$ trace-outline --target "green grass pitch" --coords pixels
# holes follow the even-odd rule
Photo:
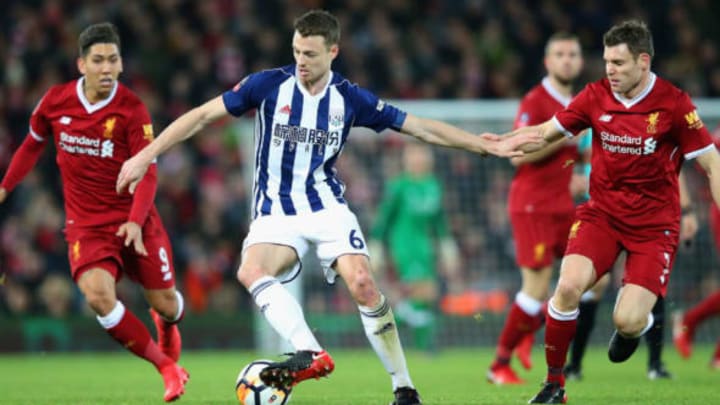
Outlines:
[[[111,353],[72,353],[64,354],[0,355],[0,404],[37,405],[162,404],[162,380],[151,366],[124,352]],[[670,381],[649,381],[646,377],[646,349],[642,345],[632,359],[621,365],[610,364],[602,347],[591,347],[584,366],[584,381],[567,383],[569,403],[581,405],[604,404],[641,405],[654,404],[696,404],[707,405],[720,403],[720,371],[709,370],[707,361],[711,354],[711,347],[697,347],[692,360],[684,361],[668,346],[664,359],[676,378]],[[535,367],[531,372],[518,371],[528,384],[511,387],[497,387],[484,382],[485,371],[493,355],[490,348],[445,350],[431,357],[420,353],[408,352],[408,361],[414,381],[426,404],[523,404],[539,390],[544,368],[541,350],[534,350]],[[290,405],[340,404],[350,405],[388,404],[392,399],[389,379],[376,357],[368,350],[349,351],[330,348],[336,362],[336,369],[330,378],[302,383],[293,392]],[[259,357],[249,352],[196,351],[184,353],[181,362],[191,373],[191,379],[179,404],[236,404],[234,384],[237,373],[247,362]]]

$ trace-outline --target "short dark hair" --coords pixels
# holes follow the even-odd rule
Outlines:
[[[81,57],[86,57],[91,46],[98,43],[109,43],[117,45],[118,49],[120,48],[120,39],[116,28],[111,22],[104,22],[91,25],[84,29],[80,35],[78,41],[79,53]]]
[[[547,41],[545,49],[546,55],[549,50],[550,44],[557,41],[574,41],[580,43],[579,37],[577,35],[567,32],[561,31],[552,35]]]
[[[604,46],[609,47],[619,45],[625,43],[635,59],[642,53],[647,53],[652,58],[654,55],[654,49],[652,35],[645,22],[638,20],[627,20],[616,25],[609,29],[603,36],[603,42]]]
[[[299,17],[294,22],[294,30],[304,37],[318,35],[323,37],[327,46],[338,44],[340,40],[340,25],[336,17],[327,11],[323,10],[311,10]]]

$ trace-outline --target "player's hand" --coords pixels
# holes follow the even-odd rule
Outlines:
[[[0,187],[0,203],[3,203],[7,197],[7,191],[4,187]]]
[[[129,193],[133,194],[138,184],[148,170],[149,162],[145,163],[139,155],[136,155],[124,162],[118,176],[116,184],[116,191],[118,194],[122,193],[125,188],[128,188]]]
[[[697,215],[693,212],[689,212],[681,216],[680,241],[687,245],[691,243],[699,228],[698,220]]]
[[[139,254],[144,256],[148,255],[146,248],[145,249],[142,236],[142,229],[139,224],[129,221],[120,226],[117,231],[116,236],[123,237],[125,238],[124,242],[124,246],[128,247],[131,243],[135,251]]]
[[[526,152],[530,152],[542,148],[545,143],[538,132],[526,132],[510,136],[502,136],[490,133],[485,133],[480,135],[480,145],[485,152],[501,157],[517,157],[521,156]],[[535,147],[535,149],[529,150],[532,144],[544,144]]]

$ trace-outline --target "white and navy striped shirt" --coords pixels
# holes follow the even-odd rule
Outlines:
[[[297,81],[295,64],[280,68],[268,70],[249,75],[233,88],[223,94],[224,105],[230,114],[237,116],[257,107],[255,121],[255,168],[253,194],[253,217],[264,215],[294,215],[301,212],[318,211],[332,205],[345,204],[343,197],[344,185],[337,176],[335,165],[347,139],[351,126],[367,127],[379,132],[390,127],[399,131],[406,117],[406,113],[385,103],[372,93],[351,83],[340,75],[331,71],[327,87],[316,95],[312,95]]]

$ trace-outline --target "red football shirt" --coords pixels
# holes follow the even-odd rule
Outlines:
[[[557,126],[569,136],[589,127],[593,129],[590,187],[590,202],[628,230],[637,230],[645,228],[678,229],[680,216],[678,174],[684,160],[693,158],[715,147],[709,133],[700,119],[688,95],[668,82],[651,73],[649,86],[631,101],[611,92],[608,80],[604,79],[590,84],[576,96],[567,109],[557,113],[554,119]]]
[[[147,109],[138,97],[124,85],[117,83],[109,98],[92,105],[84,95],[81,79],[50,88],[36,108],[30,119],[30,135],[37,141],[43,142],[52,135],[56,150],[56,159],[62,179],[67,226],[93,226],[126,222],[133,203],[133,196],[127,193],[118,196],[115,190],[116,179],[123,162],[135,154],[152,141],[153,135],[151,120]]]
[[[553,154],[540,161],[520,165],[517,169],[511,184],[508,203],[510,212],[519,213],[554,213],[573,212],[574,204],[569,188],[569,184],[573,171],[573,166],[578,157],[577,148],[575,144],[564,146]],[[564,109],[570,103],[570,98],[565,97],[554,89],[550,84],[549,79],[545,78],[541,83],[531,89],[521,101],[515,120],[513,128],[536,125],[545,122],[553,117],[555,113]]]

